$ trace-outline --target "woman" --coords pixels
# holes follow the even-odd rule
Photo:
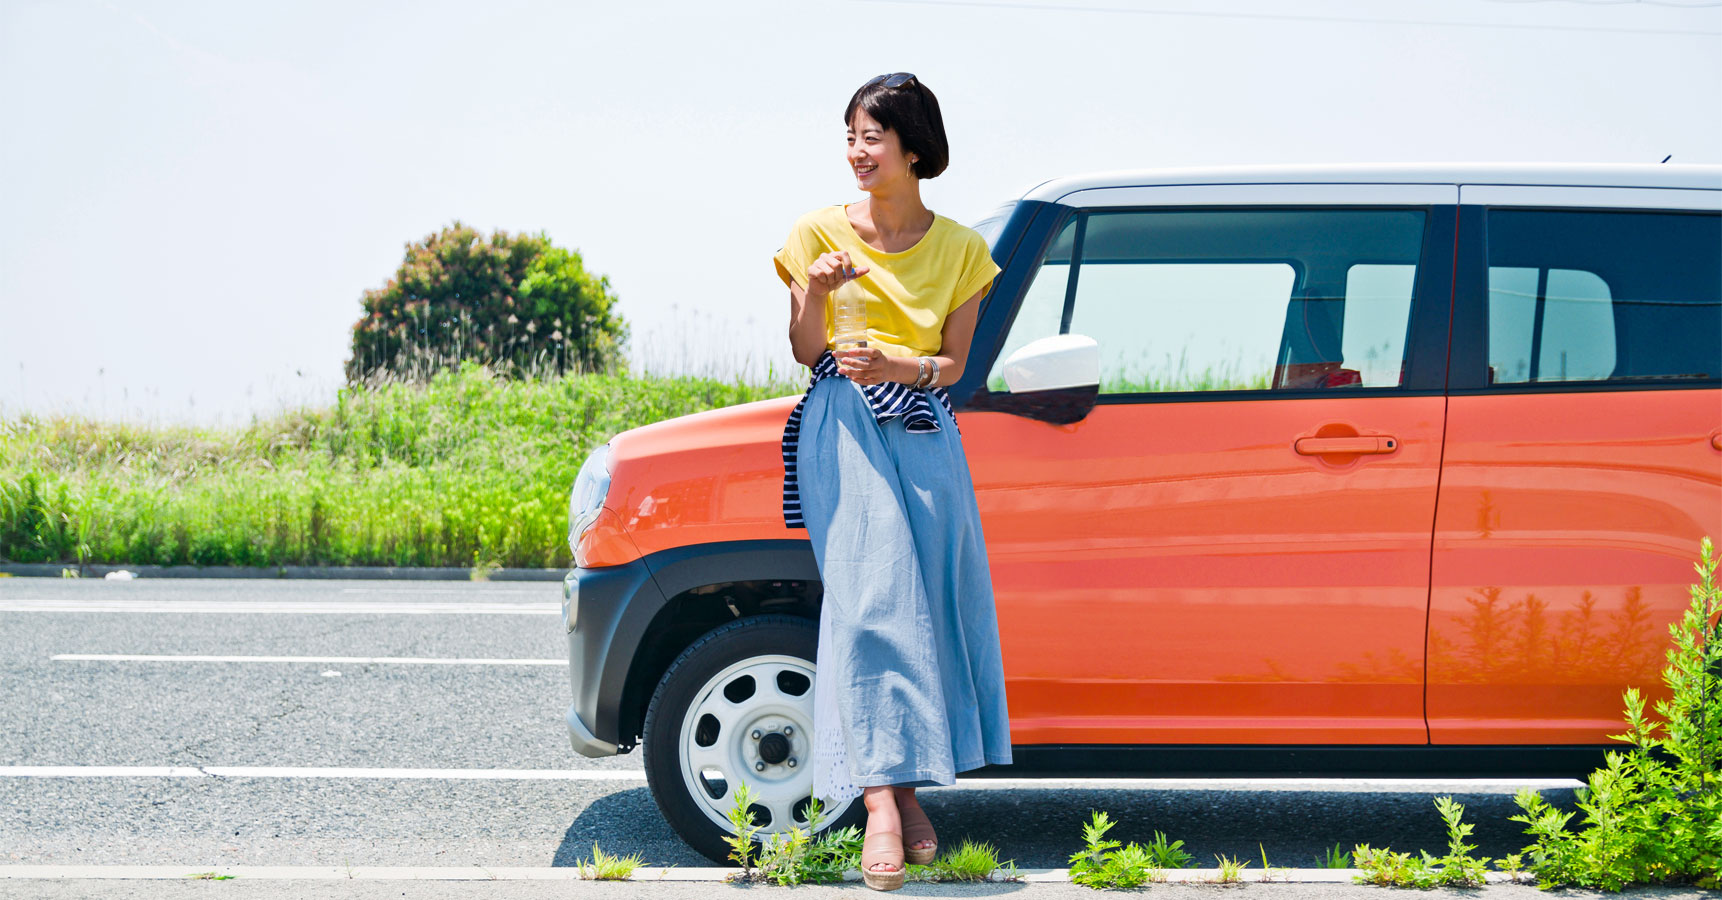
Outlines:
[[[958,380],[966,363],[979,303],[999,270],[980,234],[924,207],[918,183],[946,169],[948,148],[936,97],[911,74],[874,77],[855,92],[845,109],[849,164],[867,200],[815,209],[799,218],[774,262],[791,295],[790,337],[796,359],[813,369],[810,384],[784,428],[784,522],[807,528],[824,587],[818,639],[813,748],[814,795],[834,804],[863,793],[867,817],[861,866],[867,885],[885,891],[902,886],[906,861],[925,864],[937,854],[936,834],[915,796],[916,787],[954,784],[956,772],[1011,761],[1008,719],[990,573],[969,470],[945,387]],[[835,350],[832,294],[850,280],[867,294],[867,342],[858,349]]]

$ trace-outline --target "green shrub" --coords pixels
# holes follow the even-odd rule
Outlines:
[[[1522,790],[1515,799],[1523,812],[1510,818],[1523,824],[1535,841],[1523,851],[1542,888],[1570,885],[1617,891],[1629,885],[1689,882],[1711,889],[1722,887],[1722,746],[1722,599],[1715,582],[1716,558],[1709,537],[1702,539],[1690,604],[1681,620],[1670,625],[1674,646],[1667,651],[1663,677],[1671,696],[1654,707],[1662,723],[1647,719],[1643,697],[1635,687],[1624,692],[1626,733],[1610,736],[1632,745],[1629,751],[1607,753],[1604,766],[1591,774],[1578,794],[1577,813],[1558,810],[1533,790]],[[1582,814],[1583,828],[1567,828],[1575,814]]]

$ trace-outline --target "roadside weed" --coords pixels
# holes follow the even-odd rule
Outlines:
[[[1232,884],[1241,882],[1242,871],[1249,866],[1249,862],[1222,855],[1216,855],[1218,873],[1214,881],[1220,884]]]
[[[1577,813],[1557,810],[1534,790],[1521,790],[1515,799],[1522,812],[1509,818],[1522,823],[1534,840],[1523,852],[1541,887],[1575,886],[1617,891],[1629,885],[1691,882],[1702,888],[1722,888],[1722,731],[1722,592],[1718,592],[1713,542],[1702,538],[1690,603],[1681,620],[1669,625],[1674,646],[1667,650],[1662,676],[1671,696],[1653,707],[1661,722],[1647,719],[1644,699],[1635,687],[1624,693],[1626,733],[1610,737],[1632,745],[1626,752],[1611,752],[1578,792]],[[1583,829],[1568,830],[1569,821],[1581,813]]]
[[[594,842],[591,860],[583,859],[576,860],[576,869],[582,879],[591,880],[629,880],[635,870],[642,864],[643,860],[640,854],[621,855],[606,853]]]
[[[1434,803],[1446,827],[1449,842],[1447,854],[1438,857],[1422,850],[1415,856],[1407,852],[1394,852],[1387,848],[1375,848],[1360,843],[1353,852],[1354,865],[1362,872],[1353,879],[1360,884],[1427,889],[1441,886],[1480,887],[1485,883],[1488,857],[1478,858],[1469,855],[1476,846],[1465,843],[1475,827],[1462,821],[1464,807],[1449,797],[1436,797]]]
[[[1387,848],[1374,848],[1365,843],[1356,845],[1352,853],[1356,868],[1360,870],[1360,874],[1353,877],[1355,882],[1380,886],[1401,887],[1413,886],[1416,875],[1422,871],[1407,852],[1394,852]]]
[[[1153,864],[1153,856],[1148,849],[1134,842],[1126,844],[1104,838],[1105,834],[1115,824],[1104,811],[1093,810],[1090,822],[1083,828],[1084,848],[1071,855],[1069,870],[1071,881],[1093,888],[1133,888],[1161,878],[1159,868]]]
[[[760,828],[753,823],[749,809],[756,795],[744,781],[736,787],[732,806],[727,815],[734,833],[724,838],[731,848],[730,856],[744,869],[734,879],[750,881],[754,879],[756,862],[760,879],[784,886],[812,883],[840,882],[848,869],[858,867],[862,841],[860,830],[850,825],[822,835],[817,834],[825,819],[822,807],[817,799],[811,799],[806,809],[807,827],[793,826],[785,831],[773,833],[756,845],[755,838]]]
[[[1263,881],[1272,881],[1277,878],[1284,879],[1289,877],[1290,868],[1286,867],[1274,867],[1270,865],[1263,845],[1258,842],[1258,848],[1261,853],[1263,868]]]
[[[767,839],[759,854],[759,869],[762,877],[781,886],[795,885],[807,881],[806,864],[813,848],[811,837],[798,826],[792,826],[788,831],[771,834]]]
[[[1469,855],[1477,846],[1463,842],[1473,833],[1474,825],[1461,821],[1465,808],[1450,797],[1436,797],[1435,804],[1448,832],[1449,846],[1447,855],[1438,860],[1441,867],[1439,884],[1453,886],[1481,887],[1485,882],[1486,867],[1491,859],[1487,857],[1477,858]]]
[[[1523,860],[1522,854],[1510,854],[1495,861],[1494,865],[1497,871],[1507,875],[1510,880],[1515,883],[1521,883],[1534,880],[1534,876],[1527,870]]]
[[[503,567],[499,561],[493,558],[478,560],[475,550],[475,562],[469,570],[469,580],[476,582],[488,582],[496,572],[500,571]]]
[[[1163,832],[1155,831],[1152,840],[1145,847],[1153,867],[1161,869],[1173,869],[1189,867],[1194,860],[1193,856],[1183,850],[1184,843],[1182,840],[1168,841]]]
[[[209,871],[189,874],[184,877],[195,880],[231,880],[236,876],[219,874],[213,870]]]
[[[1317,868],[1336,869],[1347,869],[1352,867],[1352,856],[1350,852],[1343,849],[1342,844],[1336,843],[1333,848],[1327,851],[1323,857],[1316,857]]]
[[[755,798],[750,786],[744,781],[738,783],[733,793],[734,799],[727,816],[731,826],[731,833],[724,838],[730,849],[729,858],[743,869],[740,877],[751,878],[756,850],[754,837],[761,828],[753,822],[750,808]]]
[[[966,838],[954,848],[940,855],[927,865],[910,865],[909,872],[918,880],[941,882],[984,882],[994,880],[994,873],[999,871],[998,881],[1013,881],[1021,879],[1013,860],[1000,863],[997,849],[988,843],[972,841]]]

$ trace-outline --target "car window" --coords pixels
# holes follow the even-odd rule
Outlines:
[[[989,248],[996,248],[995,243],[1005,224],[1017,205],[1015,200],[1002,204],[971,227],[986,241]]]
[[[1706,214],[1492,209],[1487,216],[1488,276],[1488,362],[1490,384],[1663,380],[1715,381],[1722,373],[1722,217]]]
[[[1402,384],[1412,293],[1425,222],[1421,210],[1272,209],[1097,211],[1073,218],[1043,256],[987,378],[989,390],[1007,391],[1002,371],[1011,354],[1036,339],[1068,332],[1088,336],[1099,345],[1101,393],[1136,394],[1281,390],[1395,388]]]

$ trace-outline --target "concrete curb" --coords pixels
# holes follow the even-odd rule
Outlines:
[[[62,577],[63,571],[70,570],[85,578],[101,578],[111,572],[128,571],[141,578],[299,579],[540,581],[560,582],[568,569],[503,568],[490,570],[484,579],[473,579],[473,570],[447,567],[312,566],[249,567],[233,566],[78,565],[74,563],[0,563],[0,574],[22,577]]]
[[[188,864],[177,865],[0,865],[0,881],[19,879],[85,879],[186,880],[205,873],[247,880],[312,880],[509,881],[582,880],[576,867],[395,866],[259,866]],[[1239,881],[1246,883],[1307,883],[1352,884],[1358,869],[1274,869],[1269,878],[1261,870],[1243,870]],[[662,867],[641,865],[628,881],[723,882],[740,873],[738,867]],[[1217,884],[1218,868],[1164,870],[1164,883]],[[1068,868],[1017,869],[1022,883],[1070,883]],[[1489,883],[1511,883],[1516,880],[1504,873],[1490,872],[1486,876]],[[844,881],[861,881],[859,870],[846,871]],[[995,871],[994,884],[1003,881],[1003,870]]]

